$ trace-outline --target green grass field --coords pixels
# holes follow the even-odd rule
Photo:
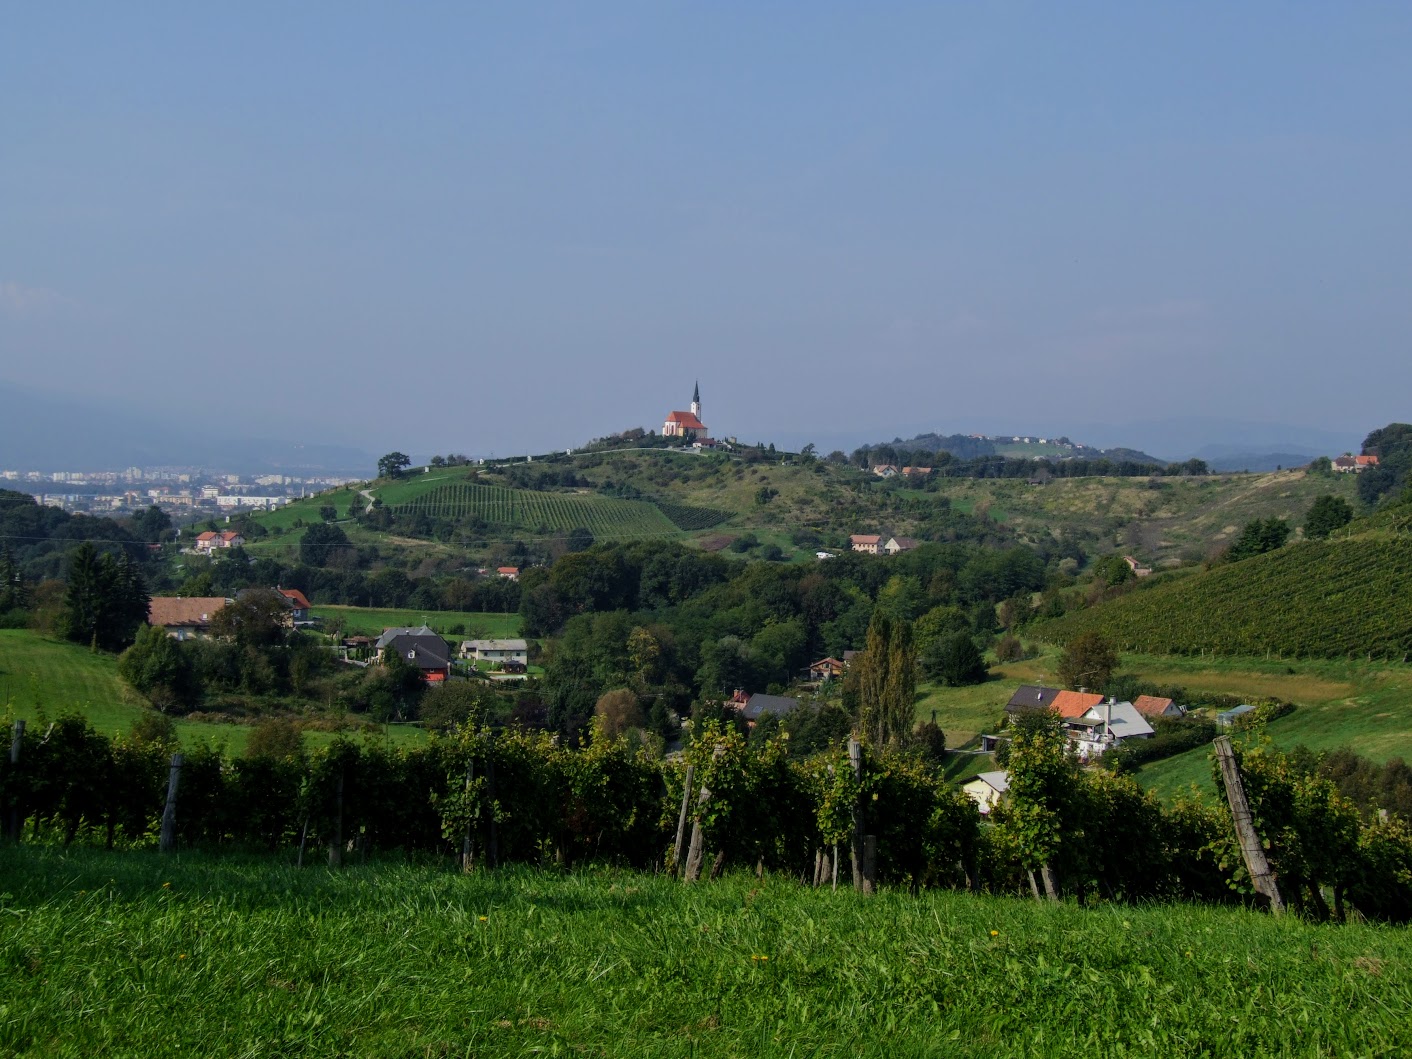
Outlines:
[[[435,631],[447,636],[452,625],[461,625],[465,628],[464,638],[505,638],[518,637],[521,624],[520,614],[514,613],[428,611],[408,609],[381,609],[331,605],[312,607],[312,614],[322,619],[326,630],[338,622],[346,632],[377,636],[387,627],[428,625]]]
[[[96,731],[106,735],[126,734],[148,707],[118,676],[116,655],[94,653],[80,645],[22,630],[0,630],[0,695],[4,706],[0,717],[22,718],[31,724],[42,714],[51,720],[72,712],[86,718]],[[223,746],[232,755],[242,754],[251,729],[248,725],[175,719],[181,744]],[[416,742],[427,738],[420,728],[395,725],[367,729],[360,737],[397,743]],[[324,744],[338,737],[333,733],[309,729],[304,738],[312,745]]]
[[[0,1053],[53,1056],[525,1056],[987,1056],[1391,1056],[1412,1050],[1412,935],[1404,929],[1364,925],[1320,926],[1239,910],[1191,906],[1081,907],[947,892],[883,893],[870,898],[747,875],[686,887],[667,878],[602,870],[564,874],[528,869],[461,875],[448,867],[368,866],[333,872],[256,860],[20,848],[0,850]]]

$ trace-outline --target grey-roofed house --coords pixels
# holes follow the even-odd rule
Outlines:
[[[393,627],[385,628],[376,643],[376,649],[381,652],[395,637],[407,635],[414,636],[440,636],[432,629],[424,624],[420,627]]]
[[[1042,686],[1023,685],[1015,691],[1006,706],[1006,712],[1013,712],[1024,709],[1051,709],[1061,690]]]
[[[764,715],[784,716],[790,713],[798,707],[798,700],[790,697],[762,694],[751,694],[742,711],[742,715],[748,722],[754,722]]]
[[[392,638],[384,648],[384,652],[394,652],[421,671],[423,678],[429,681],[440,681],[448,678],[450,670],[450,653],[446,642],[438,635],[401,634]]]
[[[461,657],[480,661],[502,663],[511,662],[527,665],[528,645],[525,639],[478,639],[463,641],[460,648]]]

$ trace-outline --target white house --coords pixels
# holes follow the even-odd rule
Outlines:
[[[462,658],[485,662],[501,663],[512,662],[527,666],[528,645],[525,639],[488,640],[467,640],[462,643],[460,653]]]
[[[1155,734],[1154,729],[1130,702],[1117,702],[1110,699],[1092,707],[1080,717],[1065,722],[1065,727],[1080,759],[1086,761],[1130,739],[1150,739]]]

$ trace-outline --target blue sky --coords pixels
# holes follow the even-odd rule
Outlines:
[[[281,436],[308,436],[374,450],[508,452],[570,445],[627,426],[657,427],[699,379],[712,432],[766,440],[877,439],[923,431],[1066,432],[1083,441],[1111,427],[1139,446],[1144,422],[1202,417],[1356,432],[1412,416],[1412,207],[1412,8],[1400,4],[438,5],[8,5],[0,63],[0,381]]]

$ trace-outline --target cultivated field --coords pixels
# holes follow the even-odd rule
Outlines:
[[[567,874],[525,868],[464,876],[445,866],[374,865],[337,872],[252,860],[6,847],[0,854],[4,920],[0,1052],[62,1056],[130,1055],[665,1056],[1271,1056],[1407,1054],[1412,1044],[1412,939],[1402,927],[1310,925],[1235,909],[1189,906],[1081,907],[947,892],[883,893],[871,898],[745,874],[687,888],[664,877],[601,870]]]
[[[398,515],[421,514],[433,518],[461,519],[476,518],[490,525],[521,527],[532,532],[567,532],[580,527],[587,528],[600,540],[676,535],[678,529],[658,508],[647,502],[589,495],[523,490],[461,482],[443,485],[391,506]]]

